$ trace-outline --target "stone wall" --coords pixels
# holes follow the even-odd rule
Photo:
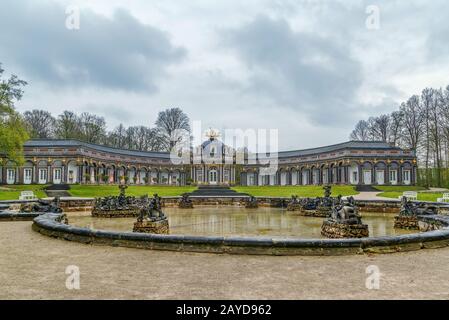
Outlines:
[[[170,235],[165,235],[97,230],[66,225],[58,221],[62,214],[47,213],[36,217],[32,226],[33,230],[45,235],[61,239],[89,244],[96,244],[146,249],[193,252],[263,255],[339,255],[373,253],[387,253],[409,251],[431,248],[449,247],[449,217],[434,216],[426,218],[429,225],[433,219],[438,222],[432,223],[442,229],[421,233],[393,236],[350,239],[301,239],[297,238],[281,239],[276,239],[261,237],[237,237]]]
[[[345,238],[363,238],[369,236],[368,225],[360,224],[354,225],[338,223],[332,222],[325,220],[322,225],[321,230],[322,235],[328,238],[338,238],[336,239]]]
[[[418,223],[418,217],[416,216],[397,216],[393,219],[395,219],[394,224],[394,228],[406,229],[413,230],[418,230],[420,229]]]
[[[400,210],[401,204],[399,200],[356,200],[356,204],[361,212],[380,212],[398,214]],[[194,206],[235,206],[244,207],[248,197],[190,197]],[[61,198],[61,207],[66,211],[81,211],[92,210],[94,205],[94,198],[78,198],[68,199]],[[291,198],[287,197],[256,197],[258,202],[259,207],[269,207],[286,208]],[[162,207],[178,207],[178,204],[181,197],[162,197]],[[449,205],[447,204],[429,202],[429,204],[433,204],[439,206],[439,214],[444,215],[449,215]],[[0,201],[0,203],[15,204],[33,202],[29,200],[15,200],[13,201]],[[308,216],[310,214],[304,214]]]
[[[10,211],[4,211],[0,212],[0,222],[3,221],[31,221],[35,218],[41,214],[37,213],[22,213]]]
[[[137,217],[139,214],[139,210],[138,208],[122,210],[112,210],[108,211],[98,210],[94,208],[91,213],[93,217],[108,218],[122,218]]]

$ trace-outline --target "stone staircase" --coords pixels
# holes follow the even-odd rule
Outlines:
[[[62,197],[70,197],[71,195],[68,190],[70,190],[70,185],[66,184],[52,184],[54,185],[47,186],[44,190],[44,191],[48,197],[55,197],[57,196]]]
[[[361,192],[382,192],[371,185],[357,185],[355,188],[356,191]]]
[[[248,194],[244,193],[239,193],[227,186],[222,186],[207,185],[203,186],[200,186],[194,191],[189,194],[190,196],[207,197],[218,197],[222,196],[227,197],[236,197],[249,196]]]

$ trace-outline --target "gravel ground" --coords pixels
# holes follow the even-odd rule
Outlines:
[[[31,222],[1,222],[0,227],[0,299],[216,299],[431,299],[449,299],[449,248],[387,255],[331,257],[284,257],[221,255],[167,252],[85,245],[46,237],[31,231]],[[68,265],[77,265],[80,270],[80,290],[68,290],[65,285],[66,277],[65,270]],[[381,274],[379,290],[368,290],[365,285],[366,268],[371,265],[379,266]]]

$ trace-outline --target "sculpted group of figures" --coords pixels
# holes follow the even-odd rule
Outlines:
[[[119,185],[120,192],[119,196],[109,196],[101,198],[95,198],[94,210],[95,212],[108,211],[115,211],[135,209],[139,207],[139,200],[132,196],[126,196],[125,191],[127,187],[126,185]]]
[[[166,215],[162,211],[162,202],[160,197],[155,193],[151,199],[146,195],[142,196],[140,200],[140,209],[137,221],[141,222],[145,220],[154,222],[167,219]]]
[[[413,202],[406,198],[407,197],[402,197],[401,203],[401,207],[399,215],[395,217],[394,227],[396,228],[405,229],[420,230],[419,221],[419,217],[421,216],[438,215],[438,207],[434,205],[422,202]]]
[[[430,215],[434,215],[438,214],[438,207],[434,205],[423,203],[425,202],[412,202],[408,199],[406,197],[402,197],[401,204],[401,209],[399,215],[402,216],[407,216]]]
[[[35,202],[28,203],[22,204],[20,208],[20,212],[31,213],[62,213],[63,211],[61,208],[60,202],[60,198],[56,196],[53,200],[49,201],[42,200],[38,200]]]
[[[333,206],[341,202],[341,197],[337,198],[331,198],[331,186],[323,186],[324,192],[324,197],[311,198],[307,198],[299,199],[297,195],[292,195],[291,199],[287,206],[287,211],[299,211],[308,216],[327,217]],[[338,200],[338,203],[335,201]]]
[[[325,217],[321,229],[321,234],[328,238],[358,238],[369,236],[368,225],[363,224],[361,215],[359,213],[358,208],[353,197],[348,197],[345,199],[340,195],[336,197],[331,197],[331,186],[324,186],[324,197],[308,198],[300,199],[294,195],[287,206],[287,210],[292,211],[298,211],[304,216]]]
[[[139,214],[133,228],[133,232],[145,233],[158,234],[169,234],[169,225],[168,218],[162,210],[162,199],[155,193],[151,199],[145,195],[140,198],[140,206]]]
[[[119,196],[112,196],[95,199],[95,203],[92,212],[92,216],[97,217],[110,218],[133,217],[137,217],[137,221],[134,223],[133,232],[139,232],[161,234],[168,234],[169,230],[168,219],[162,210],[162,198],[155,194],[151,198],[147,195],[144,195],[139,198],[131,196],[126,196],[125,192],[128,186],[124,185],[119,185],[120,191]]]
[[[193,203],[188,194],[183,194],[178,204],[179,208],[185,209],[189,209],[193,208]]]

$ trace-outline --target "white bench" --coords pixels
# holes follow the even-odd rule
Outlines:
[[[404,197],[409,200],[417,200],[418,196],[418,193],[415,191],[405,191],[402,196],[399,196],[399,200],[402,200],[403,196]]]
[[[445,203],[449,202],[449,193],[443,193],[443,197],[442,198],[438,198],[437,201],[438,202],[447,202]]]
[[[19,200],[35,200],[38,198],[34,195],[33,191],[22,191],[20,197],[19,195]]]

